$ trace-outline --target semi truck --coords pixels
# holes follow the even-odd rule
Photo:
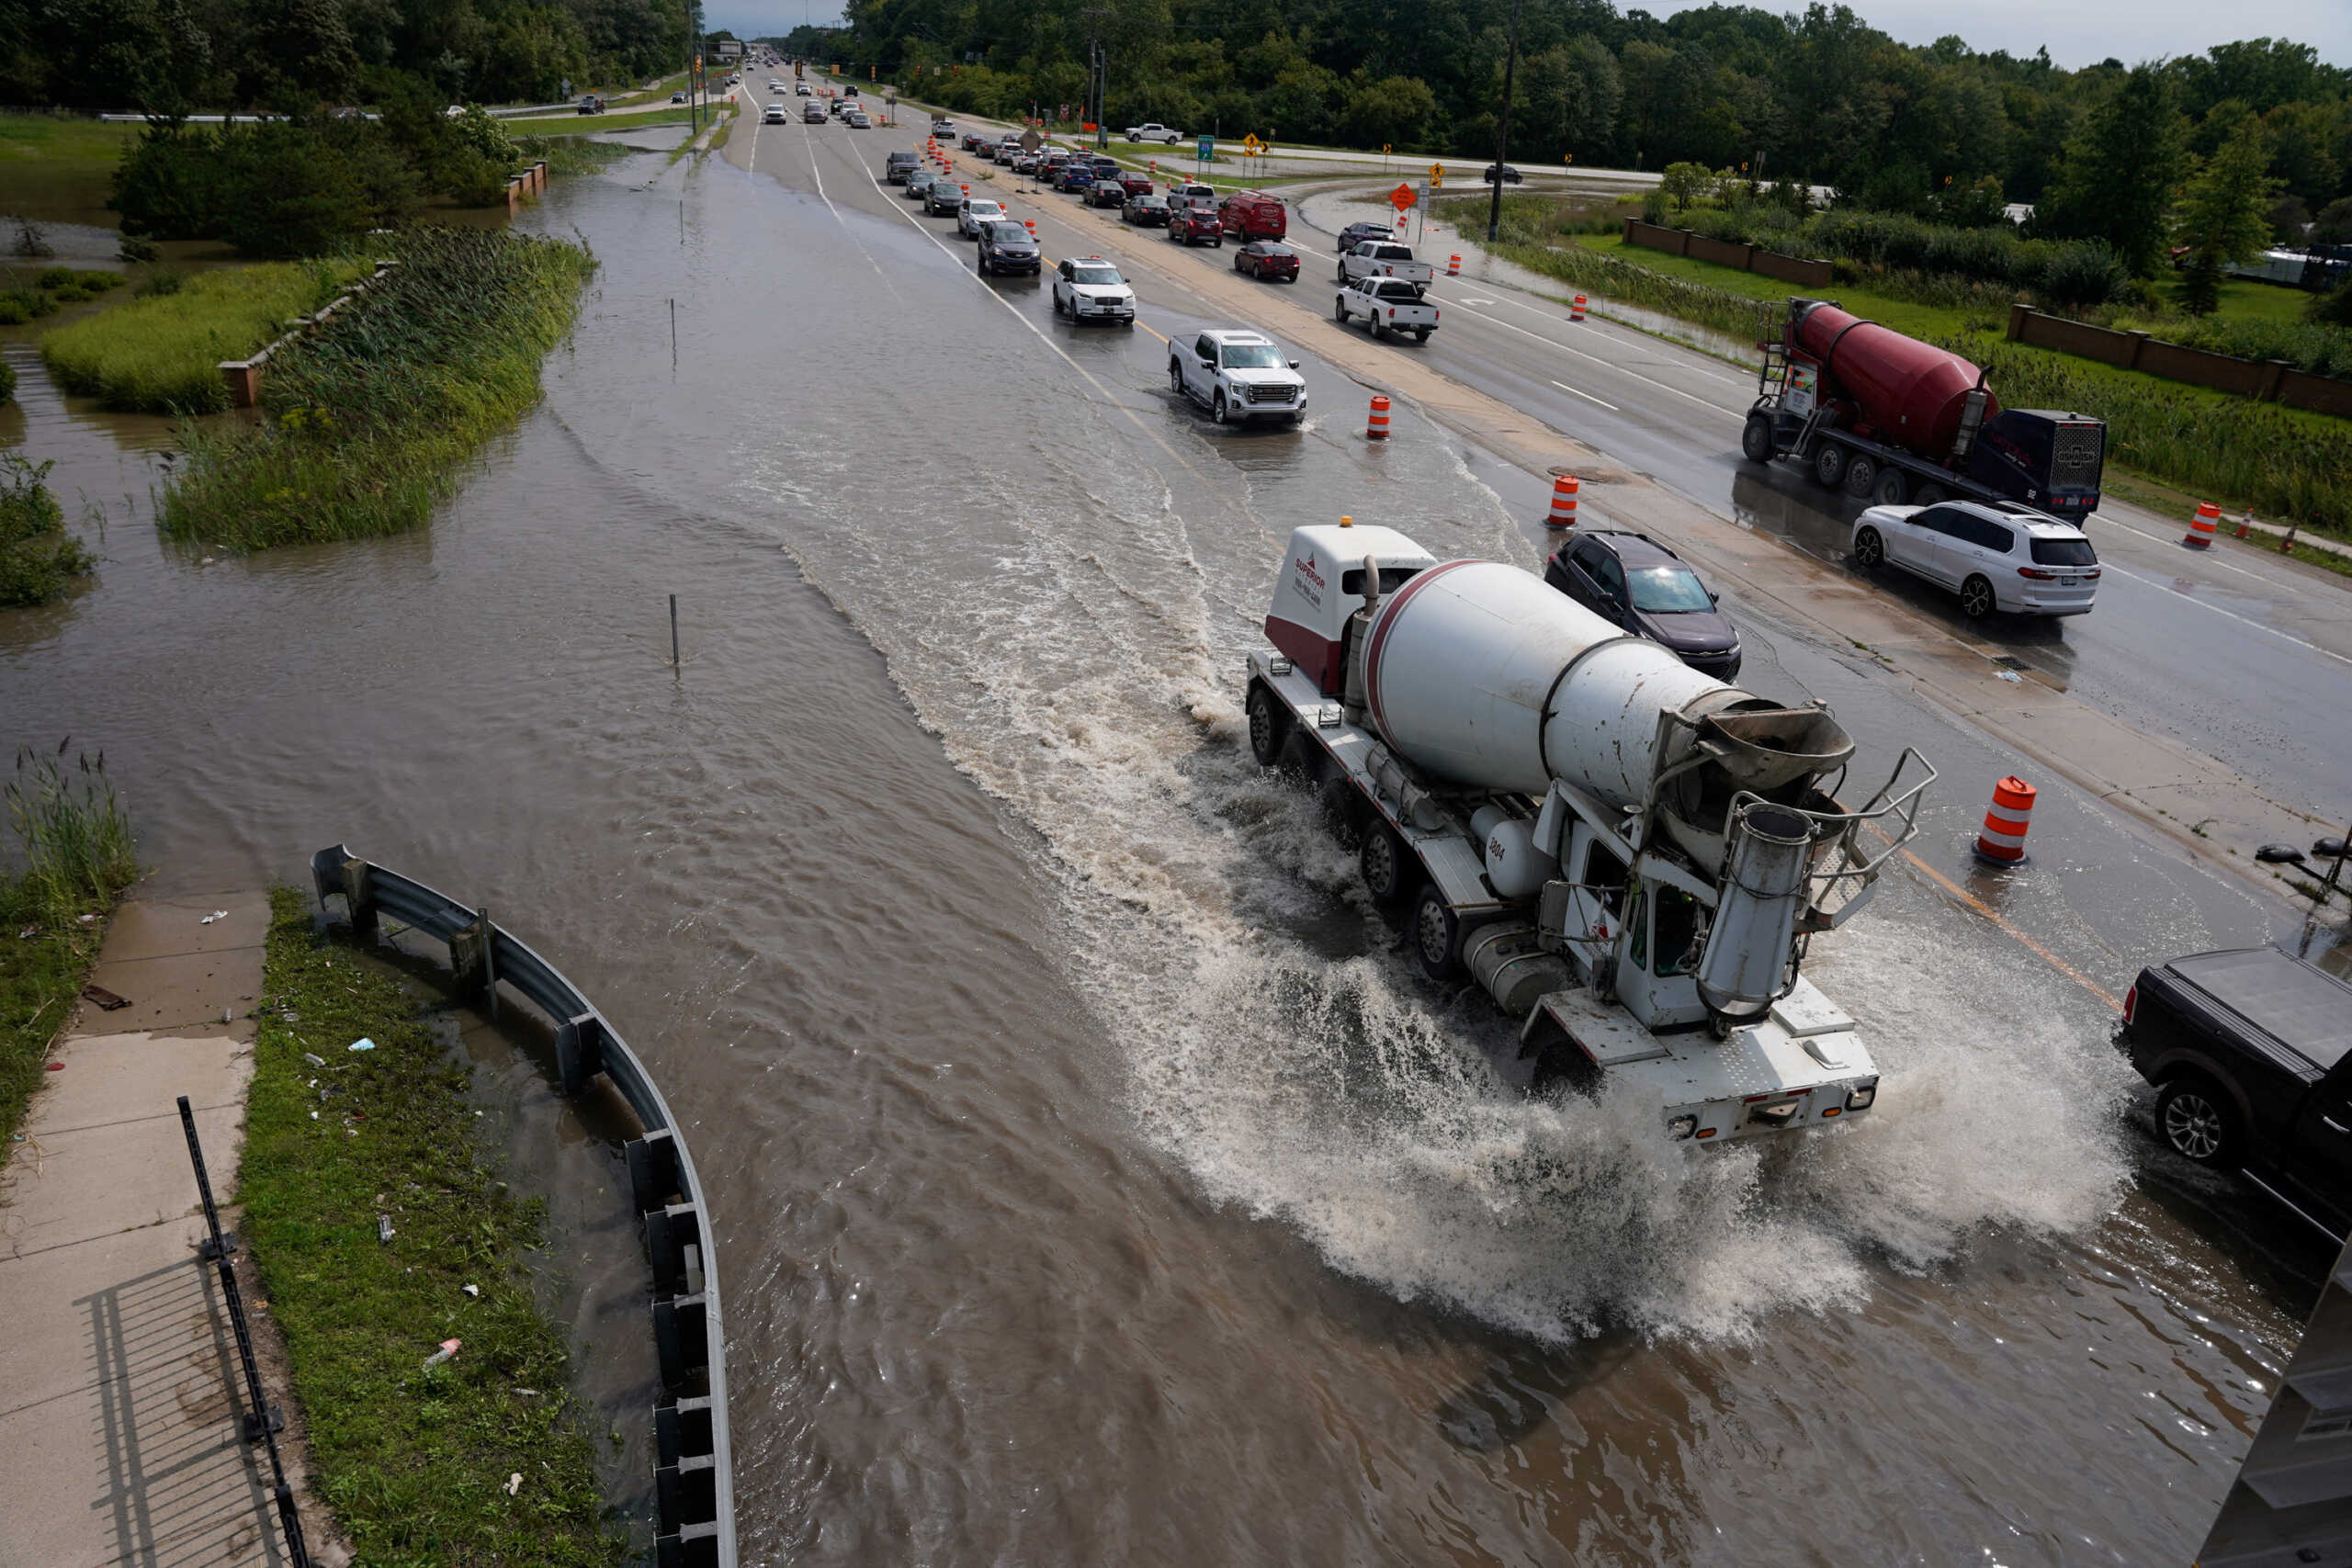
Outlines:
[[[1743,428],[1742,455],[1758,464],[1781,458],[1806,467],[1822,486],[1878,505],[1928,504],[1955,497],[2019,502],[2080,525],[2098,506],[2106,443],[2104,422],[2075,412],[2003,409],[1978,367],[1956,354],[1854,316],[1830,301],[1792,297],[1781,339],[1764,344],[1758,395]]]
[[[1823,1125],[1871,1109],[1880,1075],[1854,1021],[1800,972],[1812,937],[1841,926],[1867,903],[1886,859],[1911,839],[1932,768],[1907,748],[1879,791],[1850,810],[1832,795],[1857,748],[1825,705],[1783,706],[1688,668],[1664,646],[1626,634],[1516,566],[1489,560],[1437,560],[1401,531],[1341,522],[1295,529],[1273,586],[1262,649],[1248,655],[1245,707],[1251,752],[1261,765],[1299,773],[1322,793],[1332,821],[1356,836],[1360,874],[1373,903],[1403,915],[1408,949],[1431,981],[1477,984],[1517,1025],[1520,1055],[1575,1082],[1624,1081],[1657,1103],[1661,1136],[1714,1144]]]

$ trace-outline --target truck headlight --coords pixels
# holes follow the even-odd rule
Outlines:
[[[1856,1111],[1868,1108],[1873,1103],[1875,1093],[1875,1082],[1856,1088],[1849,1092],[1845,1100],[1846,1110]]]
[[[1685,1113],[1668,1119],[1668,1127],[1670,1137],[1679,1140],[1690,1138],[1696,1131],[1697,1118],[1694,1114]]]

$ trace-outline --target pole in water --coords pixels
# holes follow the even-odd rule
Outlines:
[[[682,669],[680,657],[677,604],[677,598],[674,593],[668,596],[673,646],[673,671]]]
[[[673,297],[668,300],[670,318],[670,333],[672,340],[673,374],[677,367],[677,346],[675,315],[675,301]]]

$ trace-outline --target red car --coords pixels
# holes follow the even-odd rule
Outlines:
[[[1126,197],[1130,199],[1138,196],[1150,195],[1153,190],[1153,179],[1146,173],[1125,171],[1119,176]]]
[[[1271,240],[1258,240],[1243,246],[1236,253],[1233,265],[1236,271],[1250,275],[1261,280],[1295,282],[1299,278],[1301,264],[1299,254],[1285,243]]]
[[[1259,192],[1244,190],[1227,197],[1219,209],[1225,232],[1238,240],[1282,240],[1286,234],[1286,209],[1279,199]]]
[[[1172,213],[1168,227],[1169,237],[1188,246],[1201,243],[1207,243],[1223,247],[1223,231],[1219,214],[1213,205],[1202,203],[1180,208]]]

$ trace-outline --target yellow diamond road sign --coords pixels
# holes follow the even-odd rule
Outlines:
[[[1252,133],[1245,136],[1243,145],[1248,152],[1254,153],[1261,151],[1264,144]]]

